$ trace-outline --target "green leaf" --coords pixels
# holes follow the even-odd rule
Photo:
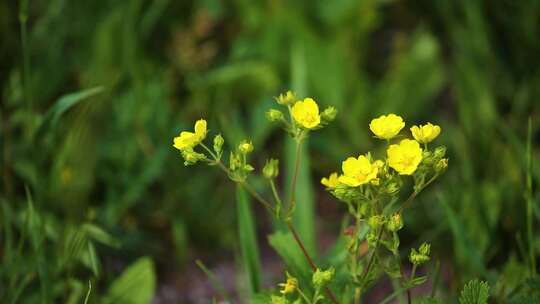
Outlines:
[[[36,133],[36,137],[39,138],[44,135],[46,131],[55,127],[58,121],[62,114],[80,102],[87,98],[102,92],[104,90],[103,87],[96,87],[84,90],[73,93],[68,94],[63,96],[49,109],[44,118]]]
[[[247,274],[249,279],[250,291],[253,294],[257,293],[260,288],[260,276],[261,270],[259,253],[256,235],[256,229],[251,208],[251,203],[247,196],[246,192],[239,186],[237,186],[237,206],[238,228],[239,238],[242,255],[243,265]]]
[[[99,227],[95,225],[91,224],[83,224],[82,228],[89,238],[90,238],[102,244],[107,245],[111,247],[117,248],[120,246],[120,242],[115,238],[105,231]]]
[[[291,233],[279,231],[269,236],[269,243],[276,251],[286,264],[288,269],[292,274],[296,276],[300,276],[304,278],[311,278],[311,270],[309,265],[301,250],[295,243],[294,238]]]
[[[475,279],[466,284],[463,289],[460,296],[459,301],[460,304],[487,304],[489,296],[489,286],[487,282],[479,281]]]
[[[149,257],[142,257],[130,266],[113,282],[108,291],[105,302],[113,304],[119,303],[132,304],[149,304],[151,301],[155,291],[156,279],[153,262]]]

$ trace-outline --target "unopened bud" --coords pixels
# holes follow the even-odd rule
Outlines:
[[[263,175],[268,179],[272,179],[278,176],[279,172],[279,160],[275,159],[268,159],[263,169]]]
[[[399,230],[403,227],[403,221],[401,216],[399,213],[395,213],[397,214],[392,215],[388,221],[387,223],[387,227],[389,231],[395,232]]]
[[[327,123],[332,122],[335,118],[338,112],[337,109],[331,106],[329,107],[328,107],[321,113],[321,117],[322,121]]]
[[[290,90],[283,94],[281,94],[275,98],[278,104],[285,105],[291,105],[295,103],[297,99],[295,93]]]
[[[224,141],[223,137],[219,134],[214,137],[213,144],[214,151],[219,154],[221,153],[224,142]]]
[[[267,118],[270,122],[274,122],[282,120],[283,118],[284,117],[282,112],[278,110],[274,109],[271,109],[265,113]]]
[[[435,170],[437,173],[441,173],[445,171],[447,169],[448,165],[448,159],[446,158],[442,158],[444,159],[440,159],[435,166]]]

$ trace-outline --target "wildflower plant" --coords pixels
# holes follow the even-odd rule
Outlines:
[[[329,193],[346,206],[349,216],[353,221],[346,231],[346,246],[343,253],[345,262],[324,270],[317,265],[306,249],[292,222],[297,201],[295,188],[300,164],[300,150],[304,141],[311,133],[328,125],[336,118],[337,110],[332,106],[321,111],[317,102],[312,98],[298,98],[295,93],[289,91],[275,98],[278,107],[267,111],[266,116],[269,121],[279,124],[285,132],[294,139],[296,146],[296,159],[291,187],[291,199],[287,202],[283,200],[275,181],[279,174],[279,159],[268,159],[259,172],[267,180],[272,200],[268,200],[251,185],[248,178],[257,171],[248,158],[255,151],[252,142],[247,139],[233,145],[232,151],[225,151],[223,137],[219,134],[214,137],[212,150],[205,142],[207,135],[207,122],[202,119],[195,123],[194,132],[181,132],[174,140],[174,147],[180,150],[186,166],[202,162],[220,169],[234,182],[243,188],[268,210],[276,220],[284,223],[312,269],[310,282],[300,281],[287,271],[285,283],[278,284],[279,290],[268,298],[269,303],[360,303],[362,296],[381,274],[385,273],[391,278],[399,281],[410,298],[409,289],[425,282],[425,277],[416,277],[416,268],[430,260],[430,245],[425,243],[418,248],[410,251],[409,260],[412,270],[410,275],[406,275],[401,259],[399,231],[404,228],[403,213],[419,193],[436,180],[446,169],[448,165],[444,147],[430,148],[431,142],[440,134],[441,128],[430,123],[410,128],[412,138],[401,133],[405,126],[403,118],[395,114],[383,115],[372,120],[369,127],[375,138],[382,140],[387,149],[385,155],[376,155],[366,151],[346,157],[342,163],[340,172],[334,172],[321,179],[321,183]],[[340,276],[339,285],[331,282]]]

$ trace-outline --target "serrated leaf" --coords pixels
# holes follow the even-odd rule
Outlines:
[[[487,304],[489,296],[489,286],[487,282],[479,281],[475,279],[466,284],[463,289],[460,296],[459,301],[460,304]]]
[[[120,303],[131,304],[149,304],[151,301],[155,291],[156,280],[153,262],[150,258],[144,257],[139,259],[125,270],[111,285],[105,299],[105,303],[112,304]]]

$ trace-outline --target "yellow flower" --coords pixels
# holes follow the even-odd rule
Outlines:
[[[317,103],[311,98],[306,98],[302,101],[296,102],[292,108],[292,115],[294,119],[298,124],[307,129],[312,129],[316,127],[320,124],[320,120],[319,109]]]
[[[390,167],[394,169],[401,175],[410,175],[415,172],[422,159],[422,150],[419,143],[417,141],[408,139],[403,139],[399,144],[395,144],[390,146],[387,151],[388,162]]]
[[[343,175],[338,178],[339,182],[352,187],[356,187],[369,182],[377,177],[378,167],[374,164],[372,164],[368,158],[364,155],[360,155],[357,159],[353,157],[347,158],[342,164]]]
[[[328,178],[324,177],[321,180],[321,184],[322,184],[328,188],[335,188],[337,187],[339,183],[338,178],[338,173],[334,172],[333,174],[332,172]]]
[[[173,146],[178,149],[182,151],[187,149],[191,149],[200,143],[206,137],[207,131],[207,123],[205,119],[200,119],[195,123],[194,130],[195,132],[182,131],[179,136],[175,137]]]
[[[369,125],[370,129],[378,138],[385,139],[390,139],[396,136],[405,125],[404,121],[400,116],[393,114],[383,115],[377,118],[372,120]]]
[[[432,123],[427,123],[427,124],[420,126],[414,126],[410,128],[411,132],[413,136],[417,141],[421,143],[426,144],[432,141],[433,140],[440,134],[441,130],[440,126],[431,124]]]
[[[292,293],[296,290],[298,286],[298,282],[296,278],[292,277],[288,272],[287,274],[287,278],[286,283],[282,283],[278,284],[278,285],[283,288],[280,291],[281,294],[288,294]]]

